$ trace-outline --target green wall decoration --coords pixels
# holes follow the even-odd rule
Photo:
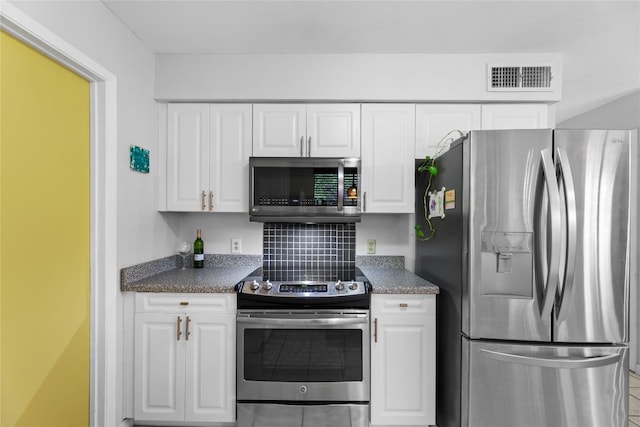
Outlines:
[[[135,171],[143,173],[149,173],[149,150],[147,150],[137,146],[131,145],[130,148],[130,168]]]

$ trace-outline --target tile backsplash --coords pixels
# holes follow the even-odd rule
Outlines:
[[[303,280],[348,280],[355,278],[355,253],[356,241],[355,224],[304,224],[282,223],[265,223],[263,231],[263,274],[266,279],[280,281]]]

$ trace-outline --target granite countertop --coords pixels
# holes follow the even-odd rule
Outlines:
[[[235,285],[257,268],[262,267],[262,257],[254,255],[205,255],[205,267],[201,269],[188,268],[182,271],[176,266],[176,257],[170,257],[122,269],[121,274],[121,291],[148,292],[203,293],[233,293]]]
[[[139,292],[212,293],[232,293],[236,284],[262,265],[262,258],[258,255],[205,255],[205,268],[199,269],[188,268],[180,271],[177,266],[181,261],[175,257],[169,257],[121,269],[121,290]],[[439,294],[439,287],[404,269],[404,257],[377,256],[356,256],[356,264],[372,284],[374,294]]]
[[[390,268],[380,267],[364,267],[359,267],[371,284],[373,289],[373,294],[439,294],[439,287],[428,281],[403,268],[395,267]]]

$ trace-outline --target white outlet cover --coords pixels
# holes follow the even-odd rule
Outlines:
[[[372,239],[368,239],[370,240],[367,240],[367,254],[375,254],[376,252],[376,240]]]

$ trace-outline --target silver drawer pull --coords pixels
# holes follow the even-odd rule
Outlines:
[[[408,304],[406,303],[401,303],[398,305],[402,308],[407,308],[408,306]]]

